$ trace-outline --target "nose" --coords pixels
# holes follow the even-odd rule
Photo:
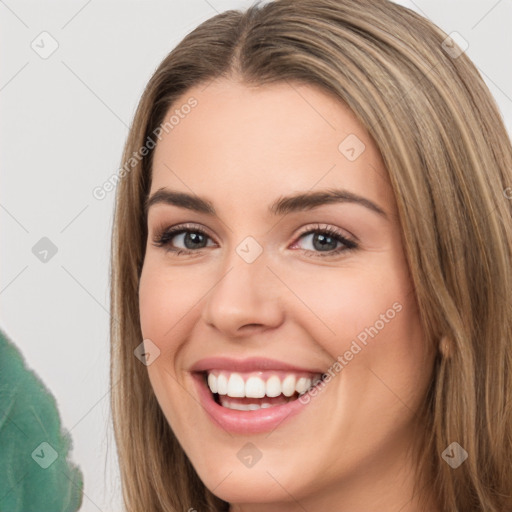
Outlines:
[[[202,314],[202,318],[205,323],[220,332],[225,337],[234,338],[277,327],[283,322],[284,313],[280,295],[280,283],[273,272],[268,268],[263,254],[255,261],[251,263],[245,262],[235,253],[219,276],[210,292],[205,298]]]

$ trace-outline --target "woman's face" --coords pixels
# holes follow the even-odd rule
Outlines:
[[[152,387],[167,420],[204,484],[216,495],[232,504],[281,503],[318,507],[335,503],[357,506],[405,505],[411,499],[408,472],[412,466],[405,453],[412,440],[416,411],[431,379],[433,355],[426,349],[403,247],[393,192],[377,148],[353,114],[342,103],[313,86],[282,83],[252,88],[225,79],[188,90],[166,115],[175,117],[155,147],[150,197],[162,190],[176,195],[155,197],[148,210],[148,237],[139,295],[142,333],[149,356],[147,368]],[[171,228],[177,230],[157,246],[157,236]],[[302,393],[324,373],[325,377],[308,393]]]

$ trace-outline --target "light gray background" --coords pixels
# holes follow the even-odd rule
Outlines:
[[[72,456],[84,472],[85,494],[81,511],[121,511],[119,474],[110,422],[108,368],[109,362],[109,257],[114,191],[101,201],[94,198],[91,192],[119,169],[124,141],[143,88],[160,61],[196,25],[215,14],[231,8],[247,8],[252,1],[217,0],[157,1],[26,1],[0,0],[1,50],[0,87],[1,171],[0,203],[1,235],[0,325],[21,349],[29,366],[35,370],[56,397],[64,427],[71,433],[74,445]],[[416,0],[399,2],[423,14],[447,32],[458,31],[469,43],[467,53],[477,65],[499,105],[512,134],[512,3],[503,0],[453,1]],[[40,57],[30,45],[45,30],[58,42],[58,48],[47,60]],[[32,252],[33,246],[45,236],[57,247],[57,253],[44,264]]]

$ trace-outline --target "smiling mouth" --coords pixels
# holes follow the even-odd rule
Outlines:
[[[252,411],[279,406],[297,400],[302,394],[306,393],[322,381],[322,374],[317,374],[282,371],[260,371],[244,373],[240,372],[230,372],[226,370],[208,370],[203,373],[204,383],[210,391],[215,402],[224,408],[242,411]]]

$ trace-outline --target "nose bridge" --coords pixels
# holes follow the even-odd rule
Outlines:
[[[276,279],[274,275],[267,267],[268,259],[263,247],[254,237],[249,236],[244,239],[225,256],[222,266],[222,271],[206,298],[203,310],[203,317],[207,324],[215,327],[226,335],[235,336],[244,325],[257,325],[261,327],[275,327],[281,322],[282,318],[281,304],[278,296]]]

